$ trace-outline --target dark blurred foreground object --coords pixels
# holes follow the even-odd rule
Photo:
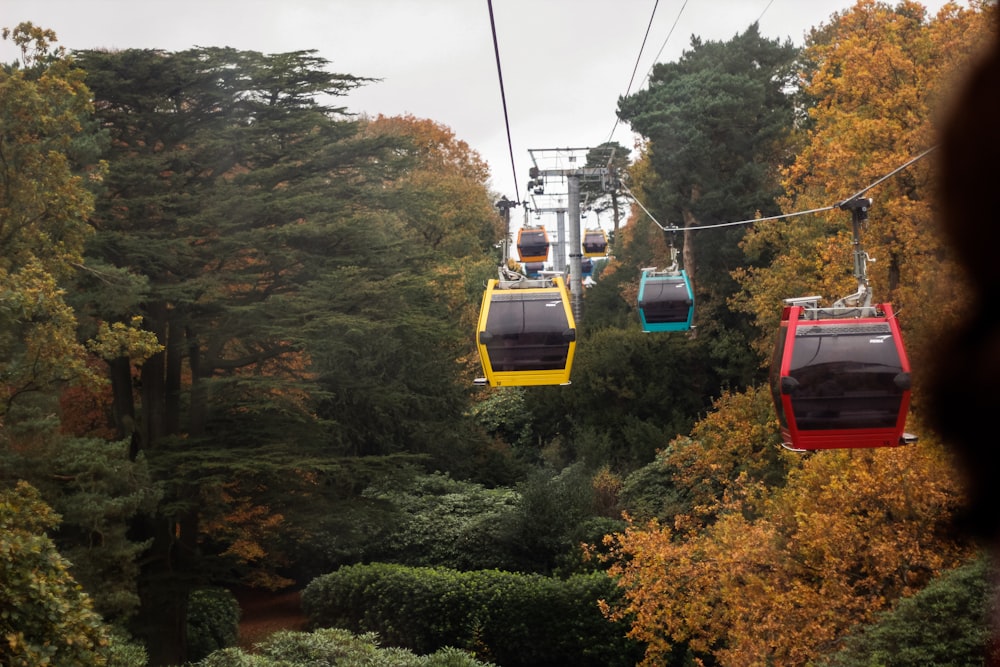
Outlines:
[[[967,478],[970,499],[964,527],[989,544],[1000,548],[1000,460],[996,453],[997,427],[995,416],[1000,405],[1000,274],[996,255],[1000,244],[1000,211],[995,193],[1000,182],[1000,42],[995,33],[993,43],[972,68],[952,101],[942,129],[938,156],[940,171],[941,201],[940,224],[968,275],[973,292],[968,316],[936,347],[929,391],[932,424],[956,454]],[[994,21],[1000,16],[1000,7],[993,5]]]

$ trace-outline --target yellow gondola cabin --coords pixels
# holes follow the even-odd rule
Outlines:
[[[500,386],[569,385],[576,342],[575,322],[570,305],[568,290],[562,277],[557,275],[533,280],[520,275],[514,280],[490,280],[484,294],[478,323],[477,345],[485,378],[478,379],[476,383]]]

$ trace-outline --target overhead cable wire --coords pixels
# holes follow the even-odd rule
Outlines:
[[[680,8],[668,33],[654,59],[653,63],[648,71],[644,80],[648,79],[655,65],[671,37],[687,4],[687,0],[685,0]]]
[[[514,182],[515,199],[519,190],[516,173],[508,112],[505,94],[502,71],[494,15],[493,11],[492,0],[487,0],[488,4],[494,48],[497,66],[499,84],[506,128],[507,140]]]
[[[756,21],[759,24],[760,21],[771,6],[773,4],[774,0],[769,0],[768,4],[766,5],[764,9],[758,17]]]
[[[646,45],[656,12],[660,0],[656,0],[647,27],[639,52],[637,55],[632,74],[627,88],[624,97],[628,97],[635,79],[641,57]],[[616,112],[615,122],[609,135],[608,143],[611,142],[620,120]]]
[[[708,225],[685,227],[678,227],[674,225],[665,226],[659,222],[633,193],[623,185],[623,189],[631,198],[661,230],[670,232],[694,230],[701,230],[743,225],[759,222],[783,219],[833,210],[840,208],[842,204],[855,200],[873,188],[926,156],[938,147],[933,146],[881,177],[853,195],[832,205],[819,208],[800,211],[790,213]]]
[[[938,145],[934,145],[923,152],[882,177],[865,188],[859,191],[852,196],[842,201],[844,202],[851,201],[861,196],[876,186],[924,157],[936,149]]]

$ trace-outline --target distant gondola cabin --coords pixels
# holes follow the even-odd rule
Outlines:
[[[585,231],[582,243],[582,248],[584,257],[603,257],[607,255],[608,241],[607,236],[602,229],[590,229]]]
[[[486,383],[492,386],[520,386],[569,384],[576,343],[576,327],[569,300],[569,294],[561,275],[541,280],[528,280],[512,283],[491,279],[484,294],[478,322],[477,345]]]
[[[770,376],[770,388],[779,419],[783,445],[792,450],[893,447],[915,440],[903,430],[911,396],[910,368],[897,319],[889,303],[875,306],[827,308],[809,307],[791,300],[784,308],[774,348]]]
[[[529,278],[537,278],[545,268],[544,262],[527,262],[523,264],[524,274]]]
[[[637,302],[643,332],[686,331],[692,328],[694,306],[694,297],[690,281],[685,270],[670,270],[658,271],[654,268],[645,268],[642,273]]]
[[[525,263],[538,262],[545,262],[548,258],[550,243],[548,235],[544,228],[530,228],[526,227],[519,230],[516,246],[520,261]]]

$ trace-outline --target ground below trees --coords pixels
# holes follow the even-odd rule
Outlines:
[[[241,617],[239,628],[238,646],[245,650],[252,649],[254,645],[266,639],[273,632],[281,630],[306,630],[307,620],[301,608],[301,591],[270,592],[261,590],[245,590],[234,592],[241,608]]]

